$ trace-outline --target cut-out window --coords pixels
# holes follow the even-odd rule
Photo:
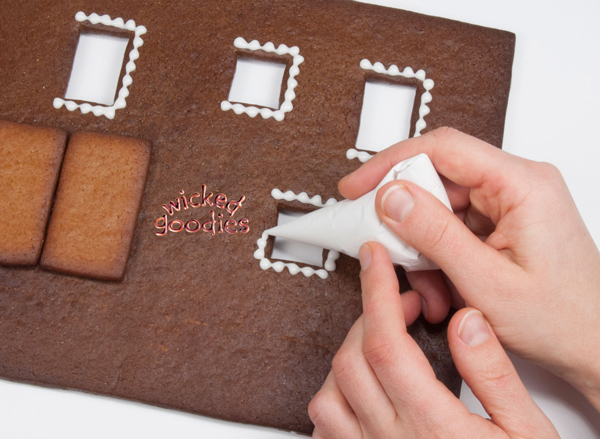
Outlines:
[[[221,102],[221,110],[226,111],[232,110],[237,115],[244,113],[253,118],[260,114],[263,119],[273,118],[278,121],[282,121],[287,113],[293,109],[292,102],[296,96],[294,90],[298,84],[295,78],[299,73],[299,66],[304,60],[296,46],[290,47],[282,44],[277,47],[270,41],[262,45],[255,39],[249,43],[241,37],[234,39],[234,47],[239,50],[236,68],[228,99]]]
[[[114,119],[116,110],[127,107],[126,100],[129,95],[129,87],[133,81],[131,74],[136,70],[136,62],[140,56],[139,49],[144,42],[141,36],[148,32],[144,25],[136,25],[134,20],[125,21],[121,18],[112,19],[110,16],[93,13],[88,16],[80,10],[75,16],[75,20],[81,23],[79,40],[65,97],[56,97],[53,102],[54,108],[59,109],[64,106],[68,111],[80,110],[83,114],[92,113],[96,116],[104,116],[110,119]],[[130,48],[128,55],[124,54]],[[127,63],[123,65],[126,57]]]
[[[412,86],[379,82],[367,81],[365,85],[363,102],[359,130],[356,145],[356,149],[378,152],[398,142],[409,138],[412,116],[416,93],[416,88]]]
[[[368,59],[363,59],[360,63],[360,68],[366,71],[366,79],[359,131],[355,148],[350,148],[345,155],[349,159],[358,158],[362,163],[368,160],[373,156],[367,151],[378,152],[402,140],[412,137],[420,136],[422,131],[426,126],[425,118],[430,111],[428,105],[432,100],[431,90],[434,86],[434,81],[426,76],[425,70],[415,71],[408,66],[401,70],[393,63],[388,69],[380,62],[371,63]]]
[[[315,246],[275,236],[271,258],[274,259],[297,262],[319,267],[323,267],[323,249]],[[305,214],[304,212],[291,211],[287,210],[280,210],[278,216],[278,220],[277,225],[281,225],[289,222]]]
[[[125,54],[129,39],[116,36],[91,33],[81,33],[75,55],[71,74],[65,95],[65,99],[91,102],[110,106],[114,103]]]
[[[242,103],[275,109],[279,109],[280,105],[281,88],[286,67],[285,63],[269,62],[250,58],[238,57],[236,68],[229,95],[229,101]]]

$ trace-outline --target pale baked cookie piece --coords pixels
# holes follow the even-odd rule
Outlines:
[[[109,280],[119,280],[123,278],[130,251],[149,166],[151,146],[149,141],[141,139],[92,133],[74,133],[68,145],[58,187],[54,210],[51,217],[46,240],[40,263],[42,268],[80,276]]]
[[[0,121],[0,205],[3,206],[2,225],[0,229],[0,265],[36,266],[42,248],[47,223],[63,157],[67,136],[66,131],[60,129],[34,126],[3,121]]]

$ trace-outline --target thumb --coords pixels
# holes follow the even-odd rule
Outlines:
[[[448,327],[448,337],[449,345],[455,364],[462,378],[482,404],[492,421],[512,437],[559,437],[552,424],[532,399],[519,377],[512,363],[497,339],[491,327],[481,312],[473,308],[465,308],[455,314]]]
[[[440,201],[433,195],[417,185],[407,181],[398,180],[388,183],[379,189],[376,200],[376,208],[380,218],[394,233],[411,246],[435,262],[453,281],[457,287],[464,285],[461,280],[467,280],[469,285],[482,278],[485,274],[505,268],[510,262],[494,249],[483,242],[468,229],[461,220],[457,217]]]

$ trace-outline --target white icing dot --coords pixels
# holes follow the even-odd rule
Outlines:
[[[55,98],[53,101],[53,104],[54,108],[58,109],[62,107],[64,105],[65,101],[59,98]]]
[[[388,74],[395,75],[393,76],[400,75],[400,73],[399,68],[395,65],[391,65],[389,69],[388,70]]]
[[[253,118],[259,113],[259,109],[255,107],[250,107],[246,109],[249,116]]]
[[[234,46],[238,48],[245,48],[246,44],[247,44],[243,37],[237,37],[234,41]]]

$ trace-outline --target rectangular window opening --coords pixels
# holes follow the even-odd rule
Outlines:
[[[130,39],[123,36],[110,35],[90,32],[81,32],[74,58],[71,74],[64,99],[82,101],[110,106],[115,102],[117,89],[123,68],[125,55]]]
[[[378,152],[398,142],[409,138],[411,130],[417,88],[410,85],[394,84],[378,81],[366,80],[358,135],[355,149]]]
[[[267,61],[261,59],[238,56],[236,67],[228,99],[231,102],[246,104],[278,110],[280,107],[282,95],[282,85],[287,64],[283,62]]]
[[[301,263],[317,267],[323,267],[323,258],[324,250],[319,247],[279,237],[274,237],[271,259],[274,259]],[[279,210],[278,215],[277,225],[285,224],[293,220],[306,214],[307,212],[287,210]]]

